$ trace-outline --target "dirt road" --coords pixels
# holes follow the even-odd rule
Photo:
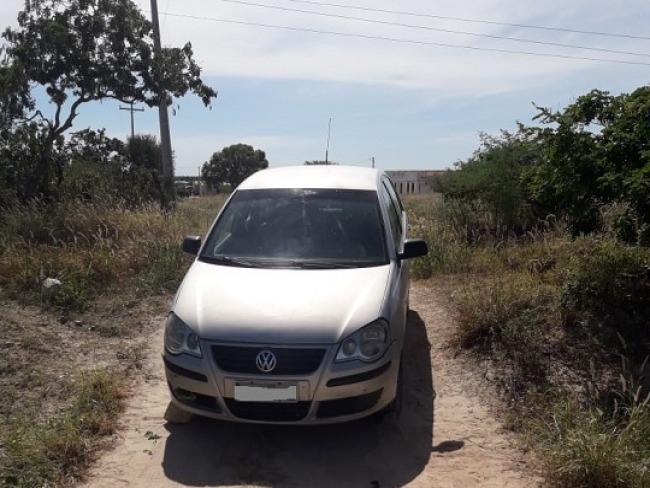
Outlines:
[[[477,487],[512,488],[537,486],[539,482],[532,474],[520,452],[486,405],[485,391],[475,373],[468,372],[449,350],[447,344],[453,332],[453,323],[440,304],[443,299],[424,284],[415,284],[411,293],[411,308],[406,349],[404,410],[399,426],[368,421],[316,428],[257,426],[219,422],[196,418],[188,425],[170,425],[162,419],[169,400],[160,357],[162,338],[160,330],[153,334],[146,368],[148,376],[140,382],[124,417],[124,429],[115,439],[114,448],[103,456],[92,471],[86,486],[91,488],[204,486],[225,487],[259,486],[266,487],[357,487],[361,488],[414,487]],[[163,317],[155,317],[160,325]]]

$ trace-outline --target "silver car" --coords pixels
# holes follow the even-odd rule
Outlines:
[[[186,412],[230,421],[296,424],[321,424],[354,420],[377,413],[398,413],[401,401],[401,361],[408,307],[409,271],[407,259],[427,254],[425,241],[407,239],[407,216],[389,178],[381,171],[365,168],[337,166],[298,166],[264,170],[249,177],[232,193],[204,239],[195,236],[185,238],[182,249],[196,256],[173,301],[166,325],[163,359],[173,404]]]

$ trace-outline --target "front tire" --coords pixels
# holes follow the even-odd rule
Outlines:
[[[171,424],[185,424],[190,423],[193,417],[193,414],[184,410],[180,409],[177,405],[170,401],[164,415],[164,419]]]

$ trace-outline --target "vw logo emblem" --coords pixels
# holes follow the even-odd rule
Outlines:
[[[272,371],[276,367],[277,363],[276,357],[274,353],[268,350],[262,350],[256,357],[256,365],[259,370],[264,373],[268,373]]]

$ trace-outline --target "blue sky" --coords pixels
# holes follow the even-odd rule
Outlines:
[[[199,166],[215,152],[231,144],[246,143],[265,151],[271,166],[283,166],[325,157],[328,123],[331,117],[329,159],[346,164],[369,165],[372,157],[382,169],[443,169],[469,157],[479,144],[479,132],[497,134],[501,129],[514,130],[517,121],[530,124],[536,112],[533,104],[559,109],[596,87],[614,93],[629,92],[650,82],[650,39],[637,39],[633,36],[649,37],[650,3],[645,0],[595,1],[465,0],[400,0],[158,0],[163,45],[179,46],[190,40],[205,81],[220,92],[210,111],[197,99],[186,97],[176,101],[176,114],[170,117],[172,144],[176,157],[176,174],[197,175]],[[130,132],[129,114],[113,102],[85,104],[73,128],[105,128],[111,136],[125,138]],[[157,109],[135,113],[136,132],[158,135]],[[13,25],[24,0],[1,0],[0,26]],[[538,26],[616,34],[620,36],[587,35],[573,32],[523,27]],[[273,28],[249,24],[261,24],[340,33],[346,36]],[[566,58],[498,52],[494,50],[552,54]],[[594,57],[633,62],[641,65],[594,61]],[[134,0],[149,17],[149,0]],[[587,47],[591,49],[554,46],[549,43]],[[367,37],[400,39],[407,42],[386,41]],[[502,37],[524,39],[535,43],[507,40]],[[636,55],[605,52],[601,50],[628,52]],[[297,9],[327,15],[304,14]],[[247,23],[222,22],[214,19]]]

